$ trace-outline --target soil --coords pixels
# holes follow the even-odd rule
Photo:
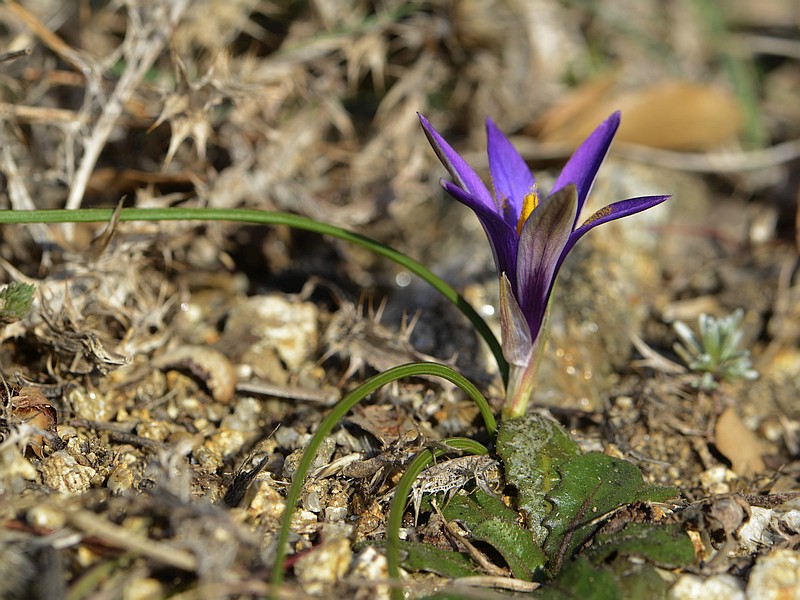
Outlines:
[[[547,350],[531,408],[558,419],[584,450],[597,450],[632,461],[650,483],[678,486],[682,495],[669,508],[695,542],[696,562],[667,574],[675,597],[791,597],[800,593],[800,402],[800,302],[797,219],[800,112],[792,86],[800,75],[795,55],[762,46],[796,39],[797,23],[780,12],[754,14],[744,2],[702,13],[701,3],[605,2],[602,14],[576,2],[363,3],[224,1],[80,3],[7,3],[0,15],[5,49],[31,51],[0,63],[2,208],[195,207],[278,209],[342,226],[406,252],[459,290],[499,335],[497,279],[489,247],[474,215],[440,191],[436,181],[446,173],[427,144],[415,114],[419,110],[488,179],[482,121],[489,115],[513,137],[546,191],[577,141],[618,106],[633,125],[620,131],[586,212],[626,197],[665,193],[673,197],[655,210],[595,229],[571,254],[556,285]],[[201,222],[112,222],[99,224],[1,225],[0,266],[5,283],[26,282],[36,287],[31,309],[0,328],[0,371],[5,383],[0,415],[0,598],[265,597],[287,490],[307,441],[334,404],[370,376],[405,362],[431,360],[452,365],[480,388],[499,415],[503,385],[490,351],[455,307],[407,270],[350,243],[289,228]],[[390,495],[408,462],[421,450],[454,435],[489,442],[475,405],[457,388],[435,378],[417,378],[382,387],[346,415],[319,452],[294,517],[284,597],[389,597],[383,548]],[[720,377],[709,387],[675,350],[680,321],[697,334],[701,315],[723,318],[742,310],[740,350],[747,350],[758,378]],[[452,547],[438,514],[408,507],[403,535],[441,547]],[[412,572],[404,582],[417,596],[442,588],[445,578]],[[609,15],[625,13],[628,29]],[[769,582],[788,581],[775,595]]]

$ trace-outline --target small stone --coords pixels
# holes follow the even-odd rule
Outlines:
[[[162,583],[156,579],[152,578],[134,578],[124,589],[122,595],[122,600],[147,600],[151,598],[159,598],[165,596],[164,588]]]
[[[245,397],[237,401],[234,410],[231,414],[224,417],[219,428],[244,432],[247,433],[260,431],[259,424],[262,415],[263,403],[251,397]]]
[[[701,484],[709,495],[725,494],[730,492],[730,483],[739,478],[734,472],[721,465],[707,470],[701,473],[699,477]]]
[[[77,460],[66,451],[62,450],[54,453],[43,462],[41,467],[43,480],[46,485],[59,492],[72,493],[81,493],[90,489],[92,480],[98,473],[93,467],[80,465]]]
[[[330,522],[337,522],[344,521],[348,514],[348,508],[345,506],[329,506],[325,508],[324,513],[325,521]]]
[[[251,357],[263,354],[268,355],[268,350],[274,350],[290,370],[297,370],[310,357],[317,347],[318,317],[318,309],[314,303],[291,300],[277,294],[252,297],[231,309],[226,324],[223,338],[249,339],[255,337],[257,341],[251,346],[249,353]],[[259,373],[259,376],[268,377],[269,373]],[[255,371],[260,371],[259,365],[253,365]]]
[[[317,450],[315,457],[310,466],[310,471],[317,469],[329,463],[336,447],[336,443],[334,439],[330,437],[326,437],[322,442]],[[292,480],[295,474],[298,465],[305,451],[305,447],[295,451],[286,457],[283,468],[283,475],[287,480]]]
[[[76,417],[99,421],[107,421],[111,419],[117,411],[119,407],[114,403],[108,400],[107,396],[96,391],[87,390],[81,387],[71,389],[67,396],[67,402],[72,409]]]
[[[133,488],[134,478],[130,468],[126,463],[119,463],[112,471],[109,475],[106,481],[106,485],[113,494],[118,495]]]
[[[354,559],[351,574],[352,578],[358,581],[369,582],[384,582],[389,579],[387,558],[373,546],[366,546]],[[391,589],[389,585],[385,583],[380,583],[368,587],[370,600],[388,600],[391,596]]]
[[[301,437],[297,430],[291,427],[280,427],[274,432],[273,437],[279,447],[290,449],[296,448],[301,443],[300,439]]]
[[[323,482],[312,482],[308,485],[310,487],[302,500],[303,507],[312,512],[319,513],[322,511],[322,503],[323,499],[326,495],[326,490],[327,486]],[[318,485],[322,483],[323,486]]]
[[[731,575],[725,574],[720,574],[704,579],[695,575],[682,575],[669,591],[669,600],[745,600],[746,596],[739,581]]]
[[[300,509],[295,511],[292,517],[292,530],[301,535],[309,535],[317,532],[318,526],[318,518],[316,514],[310,511],[304,509]]]
[[[769,532],[771,522],[776,513],[773,510],[754,506],[751,509],[751,515],[749,520],[741,526],[737,533],[742,549],[749,553],[754,553],[765,547],[772,545],[772,537]]]
[[[242,432],[228,429],[221,430],[214,434],[210,439],[205,442],[205,446],[213,453],[218,455],[224,459],[234,455],[239,452],[247,441],[246,437]]]
[[[326,584],[331,584],[341,579],[348,571],[352,558],[352,552],[349,540],[345,538],[339,538],[326,541],[312,551],[299,558],[294,567],[295,574],[306,592],[313,595],[322,595],[326,590]]]
[[[785,530],[792,532],[796,535],[800,533],[800,510],[793,509],[787,512],[779,517],[779,521]]]
[[[19,448],[11,444],[6,444],[0,451],[0,490],[4,489],[8,486],[15,489],[19,487],[20,491],[24,486],[24,480],[32,481],[37,478],[37,473],[36,469],[23,455]]]
[[[757,558],[756,563],[751,572],[747,588],[747,600],[786,600],[800,598],[800,552],[787,549],[779,549],[768,554]]]
[[[47,504],[40,504],[29,509],[26,514],[27,521],[33,525],[44,529],[55,530],[64,527],[66,520],[64,513]]]
[[[205,444],[193,451],[193,456],[206,472],[216,472],[222,465],[223,461],[221,456],[214,446],[211,446]]]
[[[243,505],[247,506],[247,511],[249,515],[263,520],[276,521],[282,516],[285,510],[285,500],[277,489],[271,477],[268,474],[262,478],[256,478],[246,492]]]
[[[163,421],[151,420],[140,423],[136,428],[137,435],[150,440],[157,441],[166,441],[172,430],[171,424]]]

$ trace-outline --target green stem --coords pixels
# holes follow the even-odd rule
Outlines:
[[[299,499],[307,473],[320,445],[344,416],[358,403],[383,385],[405,377],[426,375],[440,377],[453,383],[462,389],[477,405],[483,418],[487,431],[493,440],[496,435],[497,426],[488,402],[474,385],[452,368],[445,365],[434,363],[411,363],[393,368],[370,378],[336,404],[329,414],[325,417],[310,440],[298,464],[286,498],[286,506],[279,532],[271,580],[275,596],[283,580],[283,564],[286,554],[288,541],[291,529],[291,520],[294,509]]]
[[[446,448],[436,448],[434,449],[426,449],[419,453],[407,467],[396,488],[390,505],[390,509],[386,532],[387,537],[386,550],[389,577],[397,584],[400,576],[400,560],[399,531],[401,527],[403,514],[408,503],[408,499],[417,478],[428,465],[447,452]],[[442,441],[448,446],[465,451],[471,454],[483,455],[488,453],[487,449],[477,442],[468,438],[451,438]],[[393,597],[397,600],[404,598],[401,587],[393,587]]]
[[[529,363],[524,366],[511,366],[506,387],[506,397],[501,416],[502,421],[523,416],[532,397],[538,372],[546,346],[549,329],[550,316],[554,295],[551,295],[546,308],[542,324]]]
[[[469,320],[477,332],[490,347],[504,381],[507,382],[508,366],[503,356],[500,344],[485,321],[455,289],[418,262],[391,248],[372,239],[336,226],[293,214],[250,209],[174,208],[122,208],[119,215],[119,221],[152,221],[187,220],[224,221],[287,226],[334,237],[357,244],[400,265],[424,280],[458,308]],[[52,223],[105,222],[111,220],[113,209],[56,210],[23,211],[11,210],[0,211],[0,223]]]

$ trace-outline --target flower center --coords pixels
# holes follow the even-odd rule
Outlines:
[[[519,235],[523,226],[527,219],[537,206],[539,202],[538,192],[535,186],[524,197],[519,219],[516,229]]]

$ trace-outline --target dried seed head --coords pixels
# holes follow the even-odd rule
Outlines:
[[[12,417],[42,433],[34,433],[28,438],[27,448],[31,449],[38,458],[44,458],[44,442],[57,438],[56,428],[58,421],[57,411],[38,388],[27,386],[22,388],[11,399],[11,413]]]

